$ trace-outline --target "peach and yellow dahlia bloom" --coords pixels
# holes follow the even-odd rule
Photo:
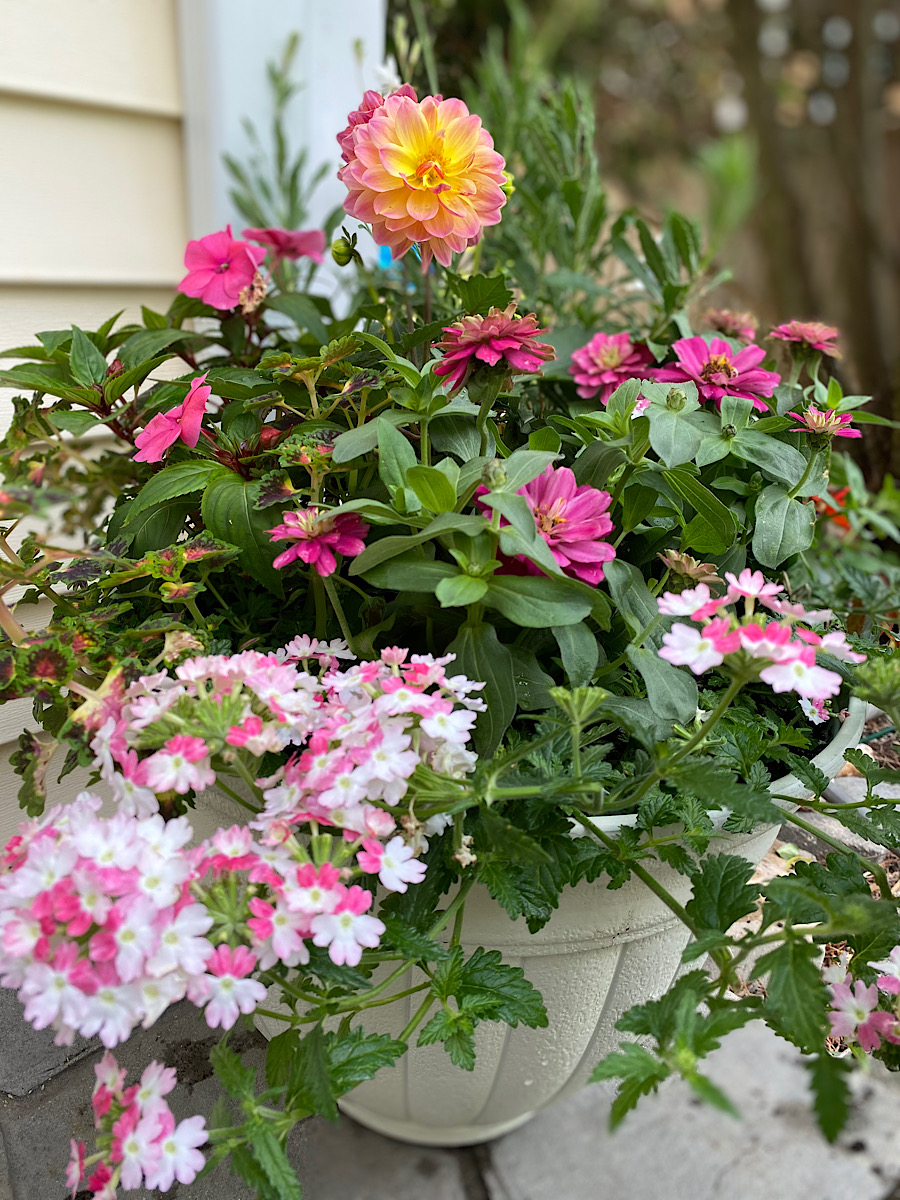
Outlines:
[[[461,100],[426,96],[421,102],[396,92],[374,111],[368,121],[352,128],[353,151],[339,175],[349,191],[343,206],[350,215],[371,225],[375,242],[391,248],[394,259],[402,257],[415,243],[419,246],[424,271],[433,257],[449,266],[451,255],[479,242],[484,226],[497,224],[507,198],[502,189],[505,160],[494,150],[492,138]]]

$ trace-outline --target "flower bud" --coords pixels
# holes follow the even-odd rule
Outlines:
[[[124,366],[122,360],[117,357],[108,365],[106,372],[106,378],[111,378],[117,376],[122,373]]]
[[[491,490],[501,487],[506,484],[508,476],[502,460],[495,458],[485,465],[482,472],[481,479],[484,486]]]
[[[514,178],[513,174],[505,169],[502,173],[504,182],[501,185],[501,189],[509,200],[515,191]]]
[[[687,401],[687,396],[684,390],[676,387],[671,387],[668,393],[666,403],[667,408],[671,411],[680,411],[684,408]]]
[[[735,426],[731,424],[723,426],[722,433],[722,437],[729,440],[734,438],[737,434],[737,430]]]
[[[352,240],[345,237],[340,237],[333,242],[331,248],[332,257],[336,264],[341,267],[345,267],[354,261],[361,263],[362,259],[354,244],[355,238]]]

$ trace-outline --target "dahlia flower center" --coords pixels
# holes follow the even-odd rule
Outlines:
[[[559,525],[566,522],[568,518],[565,516],[566,502],[564,498],[559,497],[549,506],[535,506],[535,516],[538,527],[542,533],[551,533]]]
[[[607,345],[599,350],[596,355],[596,360],[599,365],[606,368],[615,368],[621,365],[624,357],[620,347],[613,345]]]
[[[450,186],[445,183],[445,171],[441,163],[432,158],[426,158],[416,167],[415,178],[422,188],[433,191],[444,191]]]
[[[726,380],[736,377],[739,373],[725,354],[716,354],[709,357],[701,372],[701,378],[707,383],[716,383],[716,376],[724,376]]]

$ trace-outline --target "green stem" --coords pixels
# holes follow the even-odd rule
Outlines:
[[[418,1008],[410,1021],[401,1032],[398,1039],[403,1042],[408,1042],[409,1038],[414,1031],[424,1018],[434,1002],[434,997],[429,994]]]
[[[502,389],[503,379],[501,375],[489,376],[480,389],[482,394],[479,405],[479,411],[476,421],[476,427],[480,440],[479,454],[484,456],[487,452],[489,435],[487,428],[487,422],[489,418],[491,409]]]
[[[238,753],[236,754],[232,764],[238,773],[251,789],[256,798],[262,800],[262,795],[261,791],[257,785],[253,775]]]
[[[215,786],[239,804],[255,814],[261,813],[262,809],[256,807],[223,782],[220,773],[217,777]]]
[[[315,602],[315,631],[317,639],[322,640],[326,638],[327,630],[327,601],[323,578],[313,569],[312,576],[312,589]]]
[[[325,592],[337,617],[343,636],[349,648],[355,652],[354,637],[345,613],[341,604],[333,580],[330,576],[321,578]]]
[[[838,839],[831,836],[818,827],[797,816],[796,813],[785,813],[787,822],[800,828],[829,845],[842,854],[851,854],[862,865],[863,869],[874,877],[881,893],[882,899],[895,903],[897,898],[893,895],[887,876],[882,867],[860,854],[855,852]]]
[[[806,468],[801,478],[796,486],[788,492],[788,496],[792,499],[797,496],[810,477],[816,464],[818,463],[819,455],[819,451],[813,451],[807,463]]]

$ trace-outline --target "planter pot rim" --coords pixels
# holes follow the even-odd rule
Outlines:
[[[857,745],[865,724],[868,705],[857,697],[851,697],[848,707],[848,715],[835,737],[816,755],[811,759],[811,765],[820,769],[832,780],[843,759],[844,751]],[[774,800],[775,804],[786,812],[795,812],[801,802],[811,794],[808,788],[793,774],[788,774],[770,782],[767,789],[774,795],[793,795],[798,803],[782,800]],[[593,816],[592,821],[606,833],[614,834],[624,827],[636,825],[637,813]],[[715,809],[708,812],[716,830],[720,830],[729,816],[729,809]]]

